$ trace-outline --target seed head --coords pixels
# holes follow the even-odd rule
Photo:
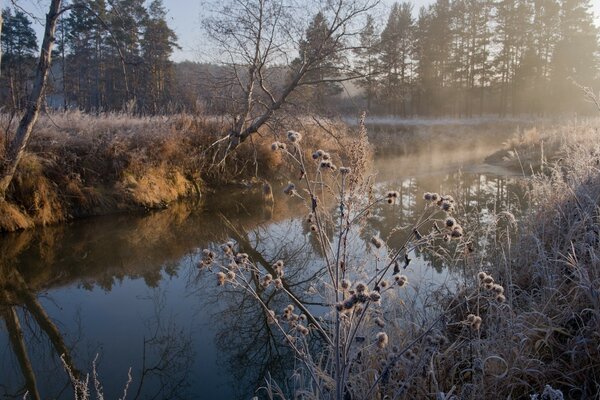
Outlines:
[[[380,293],[376,291],[372,291],[369,295],[370,300],[374,302],[379,302],[381,298],[381,294]]]
[[[434,202],[439,200],[440,199],[440,195],[437,193],[432,193],[431,196],[431,201],[433,201]]]
[[[217,282],[218,286],[220,286],[224,285],[226,278],[226,274],[222,272],[218,272],[217,275]]]
[[[322,154],[322,159],[327,161],[331,159],[331,155],[328,153],[323,151]]]
[[[402,275],[398,274],[394,276],[394,279],[399,287],[403,287],[408,284],[408,278],[404,275]]]
[[[506,297],[502,294],[498,294],[496,297],[496,301],[498,301],[500,303],[504,303],[506,301]]]
[[[376,337],[377,339],[377,347],[379,347],[381,349],[385,348],[388,344],[388,335],[384,332],[379,332]]]
[[[274,286],[278,289],[282,288],[283,287],[282,280],[279,278],[277,278],[273,280]]]
[[[477,276],[481,283],[484,279],[488,276],[485,272],[481,271],[480,271]]]
[[[314,224],[310,226],[310,230],[313,232],[317,232],[318,230],[318,229],[317,225]]]
[[[414,361],[416,358],[416,354],[410,349],[408,349],[404,354],[405,357],[410,361]]]
[[[323,150],[319,149],[312,153],[312,158],[316,160],[317,159],[323,156],[324,152]]]
[[[296,187],[294,183],[289,182],[287,186],[285,187],[283,191],[284,193],[285,194],[290,196],[294,194],[295,192]]]
[[[446,226],[450,228],[456,225],[456,220],[454,218],[450,217],[448,217],[445,221]]]
[[[376,317],[374,321],[376,325],[380,327],[381,328],[385,327],[385,322],[382,318]]]
[[[339,169],[341,174],[343,175],[347,175],[351,173],[351,168],[347,167],[340,167],[340,169]]]
[[[367,290],[367,286],[362,282],[358,282],[360,283],[357,283],[355,288],[357,293],[363,293]]]
[[[456,224],[453,228],[451,233],[451,237],[454,238],[459,238],[463,236],[463,229],[460,225]]]
[[[444,211],[448,213],[450,213],[454,211],[454,204],[448,201],[444,200],[440,203],[440,208]]]
[[[388,191],[386,194],[386,198],[398,198],[399,196],[399,192],[395,191]]]
[[[349,280],[345,279],[344,278],[341,282],[341,286],[343,290],[348,290],[351,286],[351,282]]]
[[[291,141],[289,142],[295,143],[301,141],[302,137],[302,135],[298,132],[291,130],[287,132],[288,141],[289,140]]]
[[[481,326],[482,320],[483,319],[479,316],[475,316],[471,324],[471,328],[474,330],[479,330]]]
[[[494,279],[490,275],[486,275],[483,280],[483,283],[487,284],[491,284],[494,283]]]
[[[227,279],[231,281],[235,279],[236,275],[235,272],[231,271],[228,271],[226,275],[227,275]]]
[[[493,284],[492,287],[492,289],[496,294],[501,295],[504,293],[504,287],[498,284]]]
[[[353,295],[347,299],[343,302],[343,307],[345,310],[349,310],[353,308],[356,304],[358,301],[357,295]]]

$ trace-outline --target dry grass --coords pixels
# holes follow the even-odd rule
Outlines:
[[[517,129],[512,136],[503,142],[502,148],[486,158],[486,162],[528,173],[532,170],[538,170],[544,163],[558,160],[562,155],[562,151],[567,147],[576,143],[585,143],[595,141],[599,135],[598,118],[572,120],[567,122],[551,125],[534,126],[522,129]]]
[[[27,153],[20,164],[14,180],[8,192],[6,210],[0,220],[0,231],[11,231],[66,221],[72,218],[126,211],[162,208],[179,199],[200,196],[211,186],[215,187],[227,184],[260,184],[265,179],[281,179],[286,172],[295,174],[299,171],[287,169],[287,163],[277,154],[270,150],[271,142],[282,135],[268,130],[259,133],[240,146],[222,162],[222,147],[211,145],[226,134],[228,127],[226,123],[215,119],[185,115],[166,117],[135,117],[125,114],[90,115],[79,112],[69,112],[42,116],[36,126]],[[346,129],[342,124],[330,124],[328,133],[313,123],[299,124],[303,126],[312,144],[328,148],[344,140]],[[17,120],[6,115],[0,115],[0,125],[4,132],[14,132]],[[8,137],[0,134],[0,149],[4,150]],[[337,135],[336,141],[330,135]]]
[[[471,312],[482,317],[481,330],[470,332],[462,324],[448,323],[442,332],[449,340],[447,345],[425,355],[427,373],[415,376],[412,381],[413,395],[440,393],[455,395],[461,398],[521,398],[557,390],[566,398],[597,398],[600,391],[600,213],[599,205],[600,195],[600,148],[590,125],[587,138],[591,139],[584,146],[577,137],[568,140],[559,163],[545,166],[545,172],[531,178],[529,210],[518,224],[504,223],[506,219],[513,219],[507,214],[498,215],[484,231],[474,232],[486,245],[475,255],[464,261],[466,270],[473,278],[480,269],[489,271],[505,289],[506,301],[499,304],[491,299],[489,293],[478,285],[476,278],[467,279],[468,284],[455,295],[441,297],[443,302],[458,304],[468,300],[452,314],[451,321],[464,321]],[[573,131],[566,127],[565,136]]]

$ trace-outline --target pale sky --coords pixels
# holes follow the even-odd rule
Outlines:
[[[170,27],[175,30],[179,40],[179,45],[183,48],[176,51],[173,57],[174,61],[181,61],[185,60],[198,61],[211,59],[210,48],[203,46],[204,41],[201,29],[201,20],[206,16],[210,9],[219,4],[218,0],[163,0],[168,12],[168,22]],[[39,17],[39,21],[33,24],[40,39],[43,32],[42,21],[48,4],[47,0],[17,0],[19,4],[30,13]],[[385,24],[385,14],[395,0],[382,0],[382,19],[377,22],[381,25]],[[596,17],[596,21],[600,24],[600,0],[592,0],[591,4]],[[434,0],[413,0],[415,15],[421,6],[430,4]],[[10,1],[6,0],[0,0],[0,4],[3,8]]]

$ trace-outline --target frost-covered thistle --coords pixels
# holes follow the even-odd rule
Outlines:
[[[287,132],[287,134],[288,140],[293,143],[297,143],[301,141],[302,137],[302,135],[298,132],[291,130]]]
[[[465,323],[471,327],[471,329],[476,330],[476,331],[480,329],[482,322],[482,318],[479,316],[472,314],[468,314]]]
[[[217,278],[217,282],[218,286],[221,286],[225,284],[226,278],[227,277],[225,273],[223,272],[218,272],[216,276]]]
[[[456,224],[452,229],[451,233],[451,237],[454,238],[458,238],[462,237],[464,233],[463,229],[460,225]]]
[[[369,297],[371,301],[376,303],[380,301],[381,299],[381,294],[379,293],[380,292],[374,291],[369,294]]]
[[[319,149],[312,153],[312,158],[316,160],[322,157],[326,153],[323,150]]]
[[[398,286],[401,287],[402,287],[408,284],[408,278],[404,275],[403,275],[398,274],[394,276],[394,279]]]
[[[294,183],[290,182],[289,182],[287,186],[284,188],[283,193],[289,196],[293,195],[296,191],[296,187]]]
[[[351,173],[351,168],[347,167],[340,167],[340,169],[339,170],[342,175],[347,175]]]
[[[381,349],[383,349],[387,346],[389,342],[388,335],[384,332],[379,332],[376,337],[377,341],[377,347]]]
[[[355,288],[356,292],[360,294],[366,292],[367,288],[366,284],[362,282],[360,282],[356,284]]]

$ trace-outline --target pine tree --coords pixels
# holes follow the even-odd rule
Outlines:
[[[37,45],[35,33],[31,26],[31,22],[27,16],[18,9],[13,13],[8,7],[2,11],[3,22],[1,39],[2,51],[2,86],[1,90],[8,95],[2,97],[6,99],[7,104],[11,109],[20,110],[25,106],[32,71],[35,65],[35,53],[37,50]]]
[[[378,84],[377,78],[379,67],[378,57],[379,49],[379,38],[375,26],[374,18],[369,14],[366,18],[366,22],[364,27],[360,34],[360,47],[355,50],[356,59],[355,68],[359,74],[363,76],[357,83],[364,91],[367,102],[367,111],[371,110],[373,100],[376,97]]]
[[[594,25],[594,21],[589,0],[560,0],[560,38],[556,46],[552,61],[553,65],[552,77],[553,81],[553,93],[556,100],[554,105],[558,109],[581,109],[583,105],[579,90],[571,80],[583,85],[589,86],[598,78],[597,73],[599,65],[598,54],[599,47],[598,42],[598,28]]]
[[[142,88],[144,84],[142,71],[143,63],[141,44],[144,23],[148,18],[148,14],[144,4],[144,0],[118,0],[110,2],[112,6],[108,13],[108,23],[111,34],[110,49],[110,56],[112,60],[109,71],[110,79],[108,90],[109,108],[118,109],[127,105],[135,104],[138,96],[142,94]]]
[[[173,65],[170,58],[174,50],[178,47],[176,42],[177,37],[174,31],[170,29],[166,21],[166,12],[162,0],[153,0],[149,7],[148,16],[144,25],[144,34],[141,43],[142,56],[145,76],[144,83],[144,94],[143,103],[155,114],[160,106],[164,106],[168,103],[171,96],[172,74]]]
[[[106,28],[106,22],[107,12],[105,0],[73,0],[71,12],[65,22],[67,32],[67,39],[68,49],[66,75],[67,101],[87,110],[100,110],[106,108],[107,98],[107,71],[109,62],[107,57],[109,42],[108,32]]]
[[[408,110],[408,105],[410,101],[410,84],[412,76],[413,31],[414,27],[414,21],[412,17],[412,7],[410,3],[395,3],[392,7],[387,23],[381,35],[381,55],[380,62],[385,84],[385,98],[389,101],[388,111],[395,115],[400,114],[406,117]]]
[[[299,48],[300,57],[296,64],[308,62],[313,64],[311,66],[311,71],[307,73],[304,81],[315,82],[308,91],[312,105],[318,109],[322,109],[327,99],[340,93],[342,90],[339,84],[335,82],[328,82],[328,78],[333,78],[339,70],[339,65],[346,62],[340,56],[340,49],[343,44],[333,39],[329,34],[329,29],[328,22],[325,16],[322,12],[318,12],[314,17],[308,27],[304,38],[300,41]],[[311,60],[319,60],[316,64]]]
[[[529,6],[525,0],[500,0],[496,6],[497,11],[496,20],[496,36],[495,41],[500,50],[495,60],[496,66],[497,76],[500,89],[500,102],[498,110],[501,116],[505,116],[509,109],[509,105],[513,115],[518,111],[516,95],[517,89],[517,72],[524,57],[527,49],[528,35],[531,30],[531,17],[532,13]]]

